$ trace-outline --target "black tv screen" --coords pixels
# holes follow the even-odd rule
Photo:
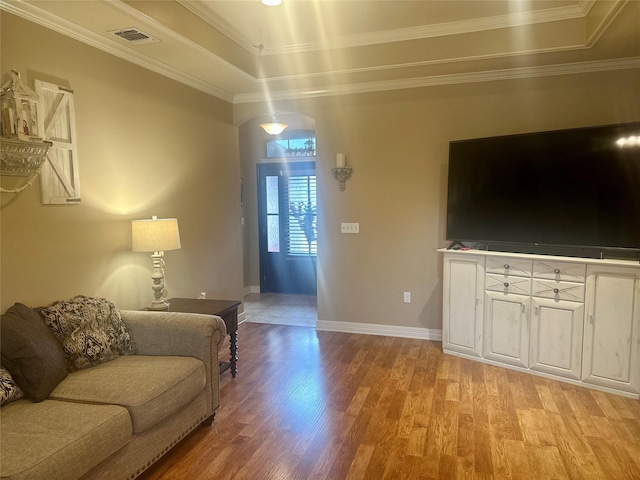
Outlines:
[[[623,124],[455,141],[450,142],[449,157],[447,219],[447,240],[478,242],[486,244],[502,244],[574,247],[593,247],[607,249],[640,249],[640,122]]]

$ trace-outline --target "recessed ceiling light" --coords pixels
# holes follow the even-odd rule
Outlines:
[[[282,0],[261,0],[263,5],[270,6],[277,6],[281,4],[282,2]]]

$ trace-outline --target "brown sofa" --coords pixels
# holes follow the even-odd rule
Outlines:
[[[10,479],[134,479],[190,432],[202,424],[210,424],[219,405],[218,352],[226,335],[224,322],[217,316],[181,313],[138,311],[121,311],[121,316],[136,346],[135,355],[122,355],[100,364],[68,373],[43,401],[22,398],[2,405],[0,424],[0,477]]]

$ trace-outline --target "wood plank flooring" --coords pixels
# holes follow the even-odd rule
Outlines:
[[[236,380],[225,374],[221,384],[222,405],[212,426],[199,428],[142,476],[144,480],[159,479],[331,479],[540,479],[640,479],[640,401],[575,386],[442,354],[440,342],[318,331],[311,328],[245,323],[239,327],[239,371]]]

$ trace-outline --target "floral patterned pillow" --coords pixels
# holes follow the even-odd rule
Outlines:
[[[24,394],[21,388],[16,384],[11,375],[9,371],[5,368],[0,366],[0,405],[2,406],[12,401],[22,398]]]
[[[135,353],[136,348],[129,331],[122,319],[119,311],[113,303],[103,298],[97,298],[80,295],[66,301],[56,302],[46,307],[39,307],[34,309],[42,315],[46,324],[51,330],[60,343],[68,358],[68,366],[71,371],[90,367],[113,359],[121,355],[127,355]]]

